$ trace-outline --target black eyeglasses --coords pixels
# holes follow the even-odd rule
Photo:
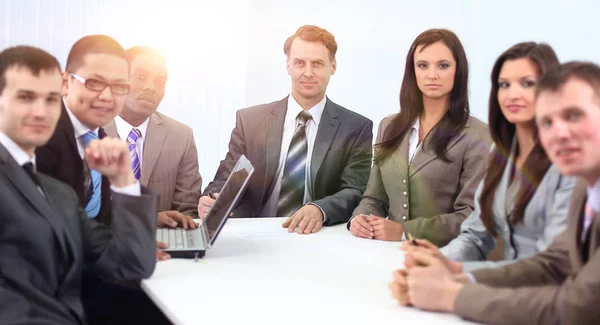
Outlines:
[[[80,82],[84,84],[87,89],[94,91],[101,92],[108,87],[110,87],[112,93],[118,95],[127,95],[130,91],[130,85],[125,83],[117,83],[109,84],[103,81],[91,78],[84,78],[73,73],[70,73],[71,76]]]

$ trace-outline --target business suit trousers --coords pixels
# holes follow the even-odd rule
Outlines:
[[[84,275],[82,282],[82,302],[90,325],[119,324],[172,324],[167,318],[140,288],[139,283],[110,283],[102,280],[95,276],[89,275]]]

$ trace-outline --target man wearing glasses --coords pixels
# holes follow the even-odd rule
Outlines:
[[[107,225],[111,224],[111,193],[109,180],[96,171],[89,168],[83,159],[83,152],[90,141],[107,137],[102,127],[114,119],[122,109],[127,95],[130,91],[129,78],[129,66],[124,49],[116,40],[104,35],[90,35],[82,38],[75,43],[69,53],[65,70],[62,76],[62,112],[55,131],[50,140],[36,151],[38,171],[53,177],[66,183],[74,189],[87,216]],[[165,318],[139,288],[104,282],[92,274],[84,274],[82,286],[82,302],[91,324],[146,323],[150,321],[157,323],[167,322]]]
[[[53,136],[46,145],[36,150],[39,171],[56,178],[70,185],[76,192],[87,216],[110,226],[110,183],[96,171],[88,168],[83,159],[84,148],[92,139],[103,139],[106,135],[101,127],[113,119],[122,109],[126,96],[130,90],[128,65],[123,47],[112,38],[102,35],[91,35],[81,39],[74,44],[68,56],[66,70],[63,74],[63,104],[61,116]]]

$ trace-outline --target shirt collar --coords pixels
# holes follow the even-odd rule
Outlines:
[[[17,163],[18,165],[22,166],[30,161],[36,167],[35,160],[35,154],[31,157],[18,145],[10,138],[4,133],[0,132],[0,143],[6,148],[9,153]]]
[[[411,130],[417,131],[416,132],[417,135],[419,133],[420,125],[420,119],[421,118],[417,117],[413,125],[412,126]]]
[[[587,190],[587,203],[590,208],[596,213],[600,213],[600,179],[596,181],[596,182],[592,187],[588,187]]]
[[[65,98],[63,96],[63,102],[74,128],[76,138],[79,138],[90,131],[92,130],[86,126],[80,122],[80,121],[70,110],[67,105]],[[100,128],[95,128],[97,129],[93,130],[96,134],[97,136],[98,134],[98,129]]]
[[[133,128],[137,128],[140,131],[142,139],[145,139],[149,121],[148,117],[140,126],[136,127],[133,126],[126,121],[120,116],[116,116],[114,120],[118,135],[119,135],[120,139],[125,140],[128,138],[129,134]]]
[[[288,108],[285,121],[286,123],[290,123],[295,122],[296,118],[300,112],[304,110],[291,94],[288,97],[287,106]],[[324,110],[327,99],[325,95],[324,98],[318,103],[312,107],[308,111],[312,117],[312,121],[318,126]]]

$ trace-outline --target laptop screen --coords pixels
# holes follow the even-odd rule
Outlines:
[[[210,244],[212,245],[216,239],[228,216],[230,216],[237,206],[248,183],[250,177],[254,171],[253,165],[249,161],[243,154],[238,161],[223,187],[211,209],[208,213],[205,222],[210,238]]]

